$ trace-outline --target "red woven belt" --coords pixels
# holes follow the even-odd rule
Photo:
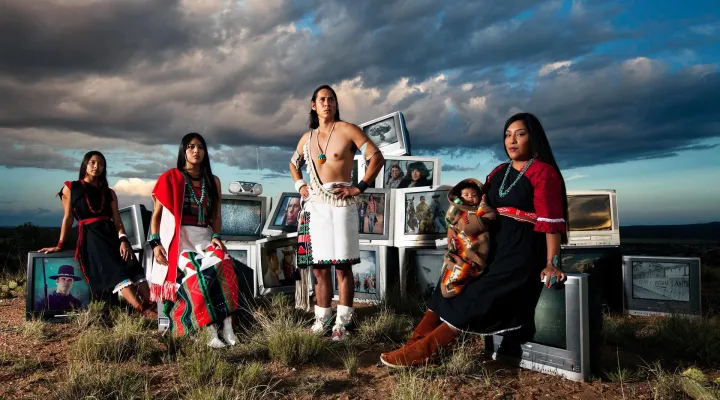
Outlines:
[[[513,218],[520,221],[532,223],[536,223],[538,217],[536,213],[527,212],[511,207],[498,207],[497,212],[501,215],[508,217]]]

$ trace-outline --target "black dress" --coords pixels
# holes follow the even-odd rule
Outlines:
[[[142,267],[132,253],[127,262],[120,256],[120,241],[118,237],[118,233],[112,220],[112,195],[109,188],[100,189],[90,184],[78,181],[64,183],[70,188],[72,213],[77,221],[87,220],[93,218],[102,218],[100,220],[78,226],[78,241],[76,253],[80,266],[94,296],[111,289],[116,285],[126,279],[131,279],[144,274]]]
[[[543,285],[540,280],[540,274],[546,264],[546,233],[565,232],[562,208],[561,181],[556,171],[549,165],[535,160],[506,196],[501,198],[499,192],[506,170],[510,168],[505,189],[521,174],[507,164],[500,165],[490,174],[484,187],[489,205],[495,208],[509,207],[534,214],[538,221],[534,223],[504,215],[498,209],[498,217],[490,226],[490,251],[488,257],[489,262],[486,272],[468,284],[462,293],[452,298],[443,297],[437,285],[428,305],[429,309],[438,314],[442,320],[460,330],[486,335],[517,329],[527,322],[531,322]]]

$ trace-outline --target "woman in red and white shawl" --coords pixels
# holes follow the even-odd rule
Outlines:
[[[220,237],[221,225],[221,187],[219,179],[212,174],[206,143],[203,137],[195,132],[183,136],[178,155],[177,167],[169,170],[160,176],[153,191],[154,208],[151,222],[149,242],[153,249],[154,257],[153,267],[149,275],[151,299],[164,302],[164,313],[170,318],[170,329],[177,337],[194,332],[203,327],[207,327],[211,335],[209,346],[218,348],[226,346],[218,336],[216,324],[222,321],[222,338],[228,345],[234,345],[238,340],[233,331],[231,314],[245,305],[244,301],[251,295],[250,286],[252,271],[249,267],[230,257]]]
[[[507,120],[503,134],[505,149],[510,161],[497,167],[490,173],[484,186],[488,205],[496,209],[498,215],[494,223],[489,221],[490,241],[488,264],[484,273],[467,284],[463,291],[454,297],[445,298],[437,286],[428,304],[428,310],[406,345],[392,352],[381,354],[381,362],[390,367],[404,367],[422,364],[436,356],[440,348],[448,345],[463,332],[488,335],[511,331],[521,337],[533,330],[533,314],[542,289],[541,278],[547,287],[566,278],[559,265],[560,245],[566,241],[567,200],[564,181],[556,163],[543,127],[534,115],[520,112]]]

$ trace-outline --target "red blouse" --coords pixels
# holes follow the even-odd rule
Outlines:
[[[534,197],[533,201],[537,218],[535,225],[535,231],[547,233],[566,233],[566,223],[563,212],[562,181],[557,171],[551,165],[537,159],[536,158],[526,171],[524,175],[530,182],[534,190]],[[507,163],[504,163],[495,168],[488,176],[485,185],[489,185],[490,181],[495,173],[504,169]]]

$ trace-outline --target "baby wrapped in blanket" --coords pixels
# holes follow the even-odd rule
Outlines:
[[[483,196],[482,184],[476,179],[465,179],[452,188],[448,194],[448,199],[451,204],[446,214],[448,247],[444,260],[440,289],[443,296],[447,298],[453,297],[460,293],[468,282],[480,275],[487,266],[487,258],[489,251],[489,236],[487,222],[496,218],[496,212],[485,203]]]

